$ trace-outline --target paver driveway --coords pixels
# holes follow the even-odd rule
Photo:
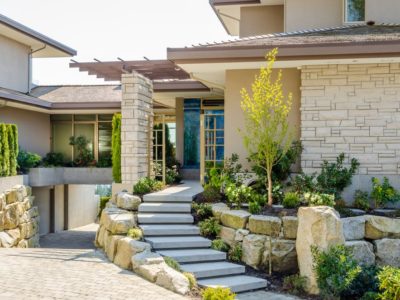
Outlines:
[[[149,282],[132,273],[121,269],[108,261],[101,252],[95,250],[93,243],[96,228],[95,224],[77,229],[55,234],[49,234],[41,239],[42,248],[34,249],[0,249],[0,299],[115,299],[125,299],[146,300],[187,299]]]

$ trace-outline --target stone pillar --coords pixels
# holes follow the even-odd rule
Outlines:
[[[135,184],[140,178],[148,176],[149,166],[149,162],[152,157],[152,139],[153,117],[153,86],[152,81],[138,73],[134,72],[129,74],[123,74],[121,79],[122,89],[122,99],[121,110],[122,114],[121,135],[121,162],[122,184]]]

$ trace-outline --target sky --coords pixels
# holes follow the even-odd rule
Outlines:
[[[72,58],[78,62],[91,61],[96,58],[102,61],[115,60],[119,57],[125,60],[140,60],[145,56],[151,59],[166,59],[166,47],[182,47],[203,42],[209,42],[225,40],[230,38],[210,6],[208,0],[59,0],[0,0],[0,13],[64,44],[78,51],[78,55]],[[104,81],[68,67],[71,58],[56,58],[46,59],[34,59],[33,66],[33,83],[39,85],[80,84],[104,84]]]

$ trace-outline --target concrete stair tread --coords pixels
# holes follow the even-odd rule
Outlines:
[[[191,204],[189,203],[159,203],[153,202],[155,203],[142,203],[139,207],[139,212],[167,212],[172,213],[176,212],[189,213],[191,212]]]
[[[202,237],[198,236],[181,236],[177,237],[171,236],[173,237],[151,237],[145,238],[145,241],[150,243],[154,249],[172,249],[193,248],[205,248],[211,246],[211,241]]]
[[[260,278],[243,275],[238,275],[234,276],[231,276],[203,279],[198,280],[198,284],[203,287],[212,287],[214,288],[219,286],[222,287],[226,287],[230,288],[234,292],[241,292],[259,289],[265,288],[267,285],[267,281]]]
[[[156,195],[148,194],[143,197],[143,202],[146,203],[155,203],[153,202],[160,203],[192,203],[193,198],[192,197],[184,196],[161,195]]]
[[[198,227],[194,225],[185,225],[187,224],[179,225],[169,225],[163,224],[155,225],[152,224],[148,225],[140,225],[143,231],[145,236],[168,236],[191,235],[199,235],[200,231]]]
[[[180,263],[186,263],[201,262],[214,261],[225,260],[227,256],[225,252],[218,251],[213,249],[186,249],[182,250],[162,250],[156,251],[163,256],[171,257]]]
[[[245,267],[241,265],[235,264],[228,262],[223,261],[221,262],[195,263],[189,264],[182,264],[181,267],[184,271],[189,272],[194,274],[197,279],[221,276],[234,275],[241,274],[245,273]]]
[[[140,213],[139,212],[138,217],[139,224],[191,224],[195,221],[194,220],[193,216],[190,214],[168,213],[162,214],[164,213]]]

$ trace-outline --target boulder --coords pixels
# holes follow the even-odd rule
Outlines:
[[[141,202],[141,198],[137,196],[122,192],[117,194],[117,203],[116,203],[119,208],[128,210],[137,211],[139,206]]]
[[[400,239],[391,239],[386,238],[379,240],[375,240],[374,242],[376,250],[376,261],[379,266],[383,266],[388,265],[395,267],[400,268]]]
[[[315,207],[300,207],[298,213],[298,227],[296,243],[296,249],[298,258],[298,262],[301,276],[305,276],[308,280],[306,290],[311,294],[318,294],[319,290],[317,285],[316,276],[313,269],[313,260],[311,252],[311,246],[316,246],[322,251],[327,250],[330,246],[342,244],[345,242],[342,225],[339,214],[332,207],[322,206],[317,206]]]
[[[344,236],[346,241],[359,240],[360,240],[364,239],[365,233],[365,217],[363,216],[358,216],[356,217],[351,217],[342,219]]]
[[[16,241],[9,235],[6,232],[2,231],[4,232],[0,232],[0,247],[6,248],[10,248],[14,246]]]
[[[400,219],[395,219],[386,217],[378,216],[366,215],[365,217],[366,221],[365,226],[365,238],[375,240],[386,238],[400,238]]]
[[[225,226],[236,229],[245,229],[246,226],[249,218],[251,214],[245,211],[241,210],[232,210],[230,211],[226,211],[222,212],[221,217],[221,223]]]
[[[243,239],[242,248],[242,261],[248,265],[256,269],[258,269],[260,265],[262,257],[262,254],[264,250],[266,238],[267,237],[263,235],[249,234]]]
[[[132,269],[132,264],[131,260],[132,256],[138,253],[151,250],[150,244],[143,242],[137,241],[133,239],[128,237],[123,238],[118,240],[117,251],[114,258],[114,263],[120,267],[124,269]]]
[[[269,267],[269,256],[271,252],[272,271],[277,272],[297,272],[298,268],[295,240],[278,240],[272,239],[271,243],[272,245],[272,252],[271,249],[269,238],[266,239],[265,246],[265,250],[262,257],[262,265],[266,266],[267,271]]]
[[[25,197],[23,201],[24,209],[26,211],[31,209],[33,205],[33,202],[35,198],[34,196],[29,196]]]
[[[235,234],[234,242],[235,241],[236,242],[242,242],[245,237],[246,236],[250,233],[249,230],[243,229],[238,229]]]
[[[38,207],[35,206],[30,209],[24,212],[21,217],[20,219],[20,223],[23,223],[30,222],[30,220],[39,216],[39,212]],[[20,209],[23,211],[24,204],[23,203],[19,203],[19,204],[21,207]]]
[[[138,267],[134,270],[137,274],[141,276],[147,280],[151,282],[156,282],[158,276],[161,271],[168,267],[164,261],[163,263],[142,265]]]
[[[366,241],[346,241],[345,244],[346,248],[347,248],[351,249],[353,257],[360,265],[366,265],[364,266],[374,265],[375,263],[375,256],[373,246],[372,244]]]
[[[14,247],[21,239],[21,233],[19,228],[17,228],[13,229],[4,231],[14,240],[13,245]]]
[[[39,222],[38,217],[30,220],[32,221],[30,222],[24,223],[19,225],[19,226],[21,233],[21,239],[28,239],[30,238],[38,232],[39,226]]]
[[[235,242],[235,238],[236,230],[228,227],[222,226],[221,225],[221,230],[219,234],[220,238],[226,243],[231,246],[233,246]]]
[[[142,252],[132,256],[131,260],[132,264],[132,268],[134,271],[140,267],[146,265],[154,265],[164,263],[164,259],[163,258],[160,254],[153,252]]]
[[[105,230],[106,230],[104,226],[100,225],[98,230],[96,234],[96,246],[99,248],[103,248],[104,246],[104,234]]]
[[[184,295],[189,292],[190,288],[189,280],[181,273],[167,266],[160,271],[157,276],[156,284],[174,292],[179,294]]]
[[[4,193],[0,193],[0,212],[5,209],[6,203],[6,198]]]
[[[296,239],[297,235],[298,222],[298,218],[293,216],[284,216],[283,218],[282,216],[283,232],[283,237],[286,239]]]
[[[281,228],[281,219],[278,217],[267,216],[257,215],[252,215],[249,219],[249,225],[248,227],[251,233],[262,234],[275,237],[279,236]]]
[[[21,203],[14,203],[6,206],[4,211],[3,220],[3,225],[4,229],[13,229],[17,227],[19,227],[18,226],[22,220],[20,220],[23,213],[23,210],[20,204]]]
[[[24,239],[19,242],[17,246],[19,248],[36,248],[40,247],[39,242],[39,235],[37,234],[35,235],[29,239]]]
[[[118,235],[110,235],[105,241],[104,249],[107,256],[110,261],[114,261],[115,255],[117,251],[117,247],[118,243],[119,240],[125,237],[126,236]]]
[[[5,191],[6,203],[8,205],[14,203],[18,201],[18,194],[16,189],[10,189],[12,190],[7,190]]]
[[[105,208],[102,212],[100,222],[101,225],[105,226],[105,228],[113,234],[126,234],[130,228],[135,227],[136,223],[136,218],[134,213],[119,209],[111,208]]]
[[[26,186],[22,185],[17,185],[13,187],[12,190],[16,191],[17,200],[18,202],[22,202],[24,199],[24,198],[28,196]]]
[[[220,220],[222,212],[228,211],[231,209],[224,203],[213,203],[215,204],[211,204],[212,209],[212,213],[215,218],[219,220]]]

